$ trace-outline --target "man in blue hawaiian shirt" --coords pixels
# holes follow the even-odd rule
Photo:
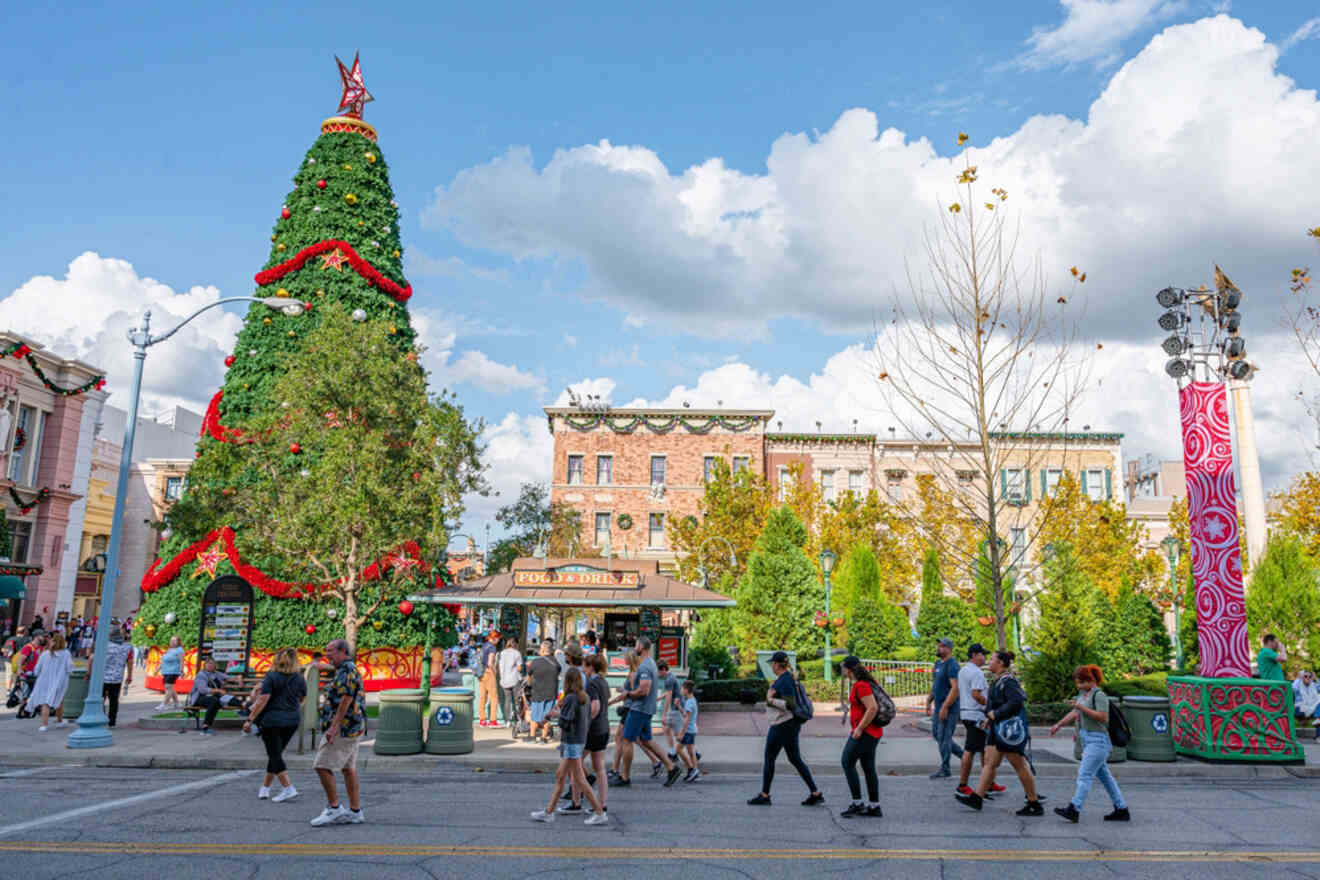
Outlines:
[[[319,717],[324,738],[315,756],[314,765],[326,795],[327,805],[321,814],[311,820],[313,826],[362,823],[365,818],[360,806],[356,758],[359,744],[366,727],[366,712],[363,682],[348,644],[344,639],[330,641],[325,650],[325,659],[335,670],[333,680],[325,689]],[[347,809],[340,804],[334,776],[336,770],[342,772],[349,805]]]

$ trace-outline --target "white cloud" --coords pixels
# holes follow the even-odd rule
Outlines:
[[[1320,38],[1320,17],[1314,17],[1305,22],[1284,41],[1281,47],[1281,52],[1286,52],[1299,43],[1306,40]]]
[[[488,424],[481,438],[486,446],[483,462],[488,466],[486,477],[492,491],[487,497],[470,496],[465,499],[466,507],[461,530],[473,535],[479,542],[484,541],[484,525],[490,523],[492,540],[498,539],[504,531],[494,521],[494,513],[500,507],[511,503],[518,497],[520,485],[527,482],[548,484],[551,473],[553,443],[544,414],[526,415],[509,412],[498,423]]]
[[[569,387],[580,400],[589,397],[599,397],[602,403],[611,403],[613,393],[616,387],[616,381],[607,377],[599,377],[595,378],[586,378],[580,381],[572,383]],[[555,401],[554,406],[567,406],[570,402],[570,394],[568,388],[559,393]]]
[[[673,174],[649,148],[603,143],[558,152],[539,169],[526,150],[514,149],[489,164],[466,169],[436,192],[423,221],[452,229],[465,243],[525,260],[579,260],[586,270],[583,298],[609,302],[635,324],[656,323],[711,337],[750,338],[779,318],[816,322],[834,330],[865,331],[887,315],[908,264],[920,271],[922,232],[955,197],[954,180],[963,157],[941,157],[932,144],[882,127],[872,110],[851,109],[822,134],[782,134],[770,148],[764,175],[743,174],[714,159]],[[1296,197],[1296,181],[1320,178],[1320,106],[1313,91],[1302,90],[1275,70],[1279,51],[1260,33],[1224,15],[1166,29],[1114,75],[1083,120],[1041,115],[971,153],[985,187],[1005,186],[1011,222],[1021,221],[1022,256],[1037,256],[1057,284],[1072,264],[1089,271],[1087,326],[1098,337],[1152,338],[1153,291],[1170,282],[1191,285],[1207,280],[1215,260],[1250,294],[1247,325],[1272,323],[1285,295],[1286,271],[1309,255],[1305,229],[1315,221],[1307,202]]]
[[[1186,10],[1187,4],[1182,0],[1060,0],[1066,17],[1054,28],[1037,28],[1027,40],[1028,50],[1014,62],[1016,66],[1027,69],[1036,69],[1092,63],[1097,67],[1107,67],[1119,61],[1122,42],[1137,33]]]
[[[577,337],[566,333],[563,336],[563,342],[566,347],[571,348],[576,348],[578,341]]]
[[[493,394],[506,394],[518,391],[544,391],[546,381],[541,377],[521,371],[515,366],[496,362],[480,350],[466,350],[452,363],[448,359],[449,353],[445,353],[445,362],[433,371],[433,382],[446,386],[469,384]]]
[[[181,293],[162,283],[139,275],[130,262],[85,252],[70,263],[64,278],[34,276],[0,301],[0,318],[8,329],[38,340],[62,356],[75,357],[105,370],[111,404],[126,408],[133,367],[133,350],[125,338],[128,330],[139,325],[143,310],[152,309],[152,330],[162,333],[199,308],[221,298],[215,286],[195,286]],[[223,381],[223,360],[231,351],[243,320],[237,315],[218,308],[198,318],[165,343],[151,347],[144,367],[142,405],[146,412],[179,404],[200,412]]]

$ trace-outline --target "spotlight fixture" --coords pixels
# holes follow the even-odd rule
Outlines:
[[[1172,358],[1165,363],[1165,371],[1171,378],[1180,379],[1188,375],[1190,367],[1188,362],[1180,358]]]
[[[1156,299],[1159,305],[1164,308],[1171,308],[1182,303],[1185,297],[1184,291],[1171,287],[1167,287],[1156,294]]]
[[[1253,371],[1253,367],[1249,363],[1244,360],[1231,361],[1227,368],[1227,373],[1230,378],[1237,380],[1245,379],[1249,377]]]
[[[1232,334],[1238,333],[1242,322],[1242,315],[1238,312],[1231,312],[1220,317],[1220,323],[1223,329]]]
[[[1158,324],[1162,330],[1173,331],[1181,328],[1187,321],[1187,317],[1183,312],[1169,311],[1161,315],[1158,320]]]
[[[1231,360],[1239,360],[1245,356],[1245,340],[1241,337],[1231,337],[1223,342],[1223,348],[1225,356]]]
[[[1233,289],[1225,292],[1221,295],[1221,310],[1226,311],[1232,311],[1238,308],[1242,300],[1242,295],[1240,291]]]
[[[1189,346],[1189,342],[1186,339],[1175,334],[1165,339],[1161,346],[1165,353],[1175,357],[1182,354]]]

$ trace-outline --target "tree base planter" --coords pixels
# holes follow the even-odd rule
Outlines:
[[[413,689],[420,687],[422,656],[423,650],[421,646],[401,649],[381,648],[360,652],[356,660],[366,691],[371,692],[402,688]],[[162,649],[152,646],[148,651],[145,681],[146,689],[163,692],[164,684],[159,671]],[[175,690],[182,695],[188,694],[192,684],[191,673],[196,667],[196,648],[186,649],[183,668],[187,677],[181,676],[175,684]],[[253,650],[250,655],[250,664],[254,672],[263,673],[270,668],[273,652]],[[442,684],[443,650],[436,648],[433,652],[432,685]],[[297,648],[299,663],[304,664],[311,660],[312,653],[322,651],[322,646],[311,648]]]
[[[1210,678],[1190,676],[1169,676],[1170,722],[1175,749],[1180,754],[1211,762],[1297,764],[1305,762],[1303,752],[1295,737],[1292,693],[1290,683],[1249,678]]]

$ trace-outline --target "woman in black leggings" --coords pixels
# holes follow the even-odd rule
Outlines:
[[[848,656],[842,663],[843,673],[852,683],[849,694],[849,721],[851,725],[850,735],[845,743],[841,760],[852,798],[850,805],[840,814],[844,817],[864,816],[880,818],[882,814],[879,798],[879,783],[875,763],[876,748],[883,734],[883,726],[873,723],[878,711],[875,693],[879,687],[869,672],[856,656]],[[864,805],[856,765],[860,761],[865,777],[869,801]]]
[[[824,797],[815,784],[810,771],[800,755],[799,736],[803,721],[796,716],[796,680],[789,670],[788,654],[778,650],[772,657],[770,664],[777,678],[768,690],[766,700],[770,717],[763,762],[763,783],[761,792],[747,801],[749,805],[771,805],[770,792],[776,761],[780,752],[784,752],[809,789],[809,796],[802,802],[802,806],[814,806],[824,803]]]
[[[259,720],[260,734],[268,756],[266,773],[257,798],[283,802],[296,797],[298,793],[290,781],[282,754],[298,728],[300,706],[307,693],[306,683],[299,671],[298,659],[295,649],[285,648],[277,653],[252,705],[249,718],[244,725],[245,732],[250,732],[254,722]],[[284,789],[272,798],[269,787],[277,777]]]

